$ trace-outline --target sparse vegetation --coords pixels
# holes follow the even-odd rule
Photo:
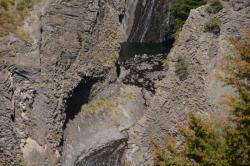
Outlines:
[[[211,118],[211,117],[206,120],[200,117],[191,114],[188,123],[181,126],[180,130],[185,139],[185,143],[177,145],[175,138],[168,138],[165,146],[161,147],[153,141],[155,164],[157,166],[232,166],[247,166],[250,162],[250,83],[250,36],[250,29],[246,32],[246,36],[241,39],[236,39],[234,38],[230,39],[231,43],[236,47],[235,55],[226,58],[227,64],[223,66],[226,76],[222,76],[221,78],[226,84],[234,87],[237,93],[232,96],[228,96],[228,105],[230,106],[233,117],[227,117],[221,118],[215,117]]]
[[[19,11],[23,11],[27,9],[31,8],[33,3],[32,4],[32,0],[24,0],[22,1],[18,3],[17,2],[16,9]]]
[[[169,62],[168,58],[166,58],[162,60],[162,65],[163,67],[168,68],[169,64]]]
[[[9,5],[7,0],[2,0],[0,1],[0,5],[4,10],[8,10]]]
[[[221,24],[221,20],[217,18],[213,18],[209,20],[205,25],[205,31],[207,32],[211,32],[215,34],[219,34],[221,29],[220,28]]]
[[[175,64],[175,71],[178,76],[179,76],[180,80],[182,80],[182,81],[186,79],[188,75],[187,66],[186,62],[185,61],[182,57],[178,57],[178,59],[176,63]]]
[[[27,37],[27,33],[26,35],[25,32],[20,33],[21,30],[18,30],[18,26],[21,26],[23,22],[24,17],[28,14],[28,12],[31,8],[34,3],[34,0],[0,0],[0,37],[3,36],[4,36],[11,32],[12,33],[16,34],[18,37],[26,41]]]
[[[0,51],[0,61],[4,56]]]
[[[83,40],[82,33],[81,32],[77,32],[77,40],[82,47],[82,45]]]
[[[211,0],[209,3],[209,5],[206,9],[207,12],[210,13],[215,14],[219,12],[219,11],[223,9],[223,7],[220,1],[221,0]]]
[[[105,97],[106,98],[96,100],[88,104],[82,106],[81,110],[92,112],[97,112],[105,109],[109,109],[111,111],[119,111],[119,109],[117,106],[117,104],[123,104],[129,101],[129,100],[136,99],[137,96],[133,93],[135,91],[131,90],[127,90],[129,89],[125,90],[127,91],[121,92],[121,94],[117,94],[113,93]]]
[[[172,137],[167,138],[165,146],[163,148],[159,147],[156,143],[152,141],[152,144],[154,148],[154,155],[156,163],[155,166],[228,166],[229,164],[225,156],[228,150],[228,146],[223,138],[223,136],[220,132],[224,130],[219,121],[212,120],[206,123],[202,121],[200,117],[190,114],[188,124],[183,124],[180,128],[182,135],[186,138],[186,142],[183,146],[177,147],[177,141]]]

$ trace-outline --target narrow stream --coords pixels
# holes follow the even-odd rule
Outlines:
[[[121,43],[121,48],[119,54],[119,60],[121,61],[132,58],[136,55],[141,55],[146,54],[150,55],[163,54],[164,52],[164,44],[162,43],[149,43],[131,42],[133,43],[127,42],[123,42],[125,43]]]

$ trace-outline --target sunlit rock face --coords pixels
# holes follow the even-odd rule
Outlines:
[[[140,88],[129,86],[124,86],[122,82],[118,80],[116,65],[120,44],[128,38],[133,25],[135,9],[137,5],[137,1],[113,0],[109,1],[93,0],[52,1],[46,0],[35,5],[31,13],[24,21],[24,29],[28,31],[32,39],[30,43],[26,43],[12,34],[2,40],[7,41],[0,48],[5,55],[0,61],[0,86],[1,98],[0,103],[1,140],[0,163],[4,165],[23,163],[27,165],[60,165],[69,163],[73,165],[92,165],[96,163],[104,163],[112,165],[119,165],[122,154],[126,146],[127,134],[123,131],[130,127],[143,115],[144,103]],[[131,95],[123,96],[127,101],[119,99],[121,94],[110,94],[118,97],[118,101],[114,100],[110,107],[100,111],[101,115],[82,115],[82,106],[87,106],[96,100],[100,100],[109,93],[104,90],[109,86],[109,91],[131,91]],[[79,117],[84,117],[91,122],[88,126],[92,125],[97,136],[96,141],[91,135],[87,135],[84,131],[86,124],[78,124]],[[69,128],[75,129],[71,123],[79,126],[84,135],[79,137],[69,133]],[[87,148],[82,147],[83,141],[92,139],[93,143],[86,144]],[[72,144],[78,148],[70,152],[67,146]],[[64,151],[69,151],[68,155],[76,157],[71,159],[64,156]],[[104,120],[102,116],[110,113],[110,119]],[[100,118],[101,124],[94,124]],[[107,140],[102,140],[103,136],[107,136]],[[117,82],[113,88],[113,82]],[[83,152],[87,149],[88,153]],[[115,107],[119,109],[114,111]],[[89,111],[87,108],[83,110]]]
[[[29,43],[23,41],[13,34],[1,40],[0,53],[5,55],[0,60],[0,106],[1,138],[0,165],[15,165],[22,162],[26,165],[59,165],[62,151],[64,131],[67,126],[67,122],[74,119],[82,106],[76,106],[78,111],[69,109],[70,103],[83,104],[89,102],[87,97],[83,96],[84,102],[78,100],[71,102],[72,96],[83,97],[78,93],[89,94],[85,91],[89,91],[95,83],[101,88],[101,80],[107,80],[114,81],[116,78],[116,73],[110,72],[114,68],[118,55],[119,44],[122,40],[124,33],[119,15],[124,14],[126,6],[125,0],[114,0],[106,2],[99,0],[76,0],[64,1],[66,0],[52,1],[46,0],[36,4],[28,17],[24,21],[24,25],[23,29],[27,31],[32,39]],[[38,148],[30,146],[36,144]],[[36,153],[37,160],[33,160]],[[28,143],[32,139],[33,144]]]
[[[121,158],[125,149],[127,148],[128,135],[126,130],[136,123],[143,114],[143,110],[145,109],[145,100],[143,97],[141,89],[134,86],[128,86],[121,83],[114,83],[116,84],[111,84],[103,89],[101,93],[96,96],[87,104],[83,105],[81,111],[68,125],[65,131],[64,138],[64,146],[61,161],[63,165],[104,165],[117,165],[117,166],[121,165]]]

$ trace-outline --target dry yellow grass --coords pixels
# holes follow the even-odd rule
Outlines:
[[[25,41],[27,41],[31,38],[29,38],[27,33],[19,29],[18,30],[18,26],[21,26],[23,23],[24,18],[32,7],[35,1],[36,0],[0,0],[0,37],[2,37],[6,35],[11,32],[12,33],[16,34],[17,36]]]
[[[120,92],[116,94],[117,93],[112,93],[108,96],[102,99],[99,99],[92,102],[88,104],[82,106],[81,110],[84,111],[92,112],[96,112],[101,111],[107,109],[110,111],[120,111],[118,105],[126,105],[129,101],[136,100],[137,96],[134,92],[134,89],[130,87],[121,87]]]

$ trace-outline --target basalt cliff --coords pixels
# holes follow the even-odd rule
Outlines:
[[[47,0],[41,0],[36,3],[20,28],[26,31],[32,39],[30,42],[24,41],[11,33],[7,36],[0,38],[0,60],[0,165],[54,166],[132,166],[153,165],[152,151],[150,140],[154,139],[159,142],[170,135],[182,140],[176,125],[180,122],[185,121],[187,114],[192,111],[205,115],[213,113],[220,113],[223,108],[220,98],[227,93],[234,93],[232,88],[226,87],[216,78],[216,74],[220,73],[220,67],[223,62],[223,55],[232,48],[228,40],[229,36],[241,36],[245,28],[250,27],[250,3],[245,0],[236,0],[222,1],[223,9],[215,14],[206,12],[205,5],[191,11],[189,16],[170,51],[153,53],[146,51],[145,47],[152,47],[152,43],[158,45],[166,39],[166,6],[171,1],[163,0]],[[204,31],[205,24],[213,17],[221,19],[220,32],[216,34]],[[187,66],[185,79],[180,78],[175,71],[175,66],[179,58],[183,58]],[[145,52],[136,49],[132,56],[123,58],[119,53],[124,48],[126,53],[135,48],[127,45],[123,47],[121,43],[134,43],[136,48],[143,47]],[[167,67],[162,64],[167,55],[168,61]]]

